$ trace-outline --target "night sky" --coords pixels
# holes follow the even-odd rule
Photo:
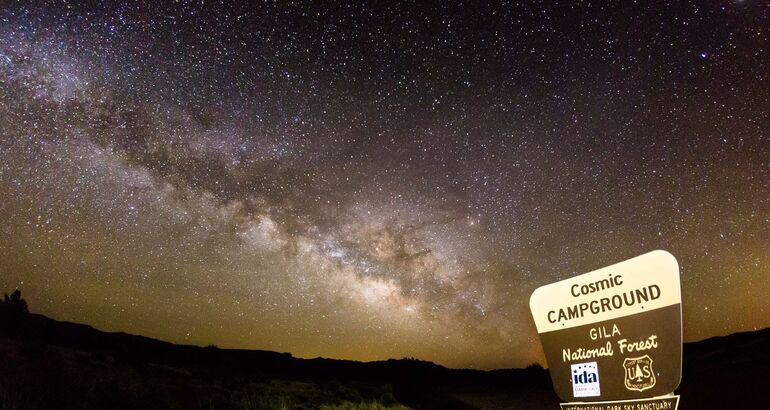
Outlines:
[[[562,7],[536,2],[487,6],[474,2],[436,7],[393,2],[357,2],[344,5],[293,2],[243,6],[181,2],[177,4],[61,3],[14,2],[0,6],[0,292],[20,288],[35,313],[180,343],[290,352],[296,356],[372,360],[412,356],[452,367],[513,368],[544,360],[527,302],[534,288],[657,249],[670,250],[682,267],[685,341],[770,326],[770,6],[763,1],[713,1],[699,2],[563,2]]]

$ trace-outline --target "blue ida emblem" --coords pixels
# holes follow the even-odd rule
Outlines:
[[[588,363],[576,364],[571,365],[573,392],[573,397],[591,397],[600,396],[600,387],[598,370],[598,366],[596,362],[586,362]]]

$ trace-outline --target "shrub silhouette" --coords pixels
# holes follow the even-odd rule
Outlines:
[[[24,314],[29,313],[27,302],[22,298],[20,290],[16,289],[9,298],[7,293],[4,294],[4,299],[0,303],[0,309],[11,312],[16,313],[22,313]]]
[[[544,370],[545,370],[540,363],[536,362],[533,362],[526,367],[525,370],[533,372],[540,372]]]

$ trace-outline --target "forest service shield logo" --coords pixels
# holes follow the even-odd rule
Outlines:
[[[656,382],[655,374],[652,367],[653,360],[647,355],[634,358],[625,358],[623,365],[625,372],[625,386],[627,389],[641,392],[655,386]]]

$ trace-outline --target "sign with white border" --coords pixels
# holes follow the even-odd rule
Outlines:
[[[677,410],[680,396],[671,395],[667,396],[645,399],[613,401],[593,402],[588,403],[584,402],[564,403],[560,404],[561,410],[635,410],[644,409],[667,410]]]
[[[537,288],[530,297],[530,308],[543,346],[555,391],[564,401],[596,402],[600,401],[641,399],[666,395],[673,392],[681,381],[682,359],[681,292],[678,262],[669,252],[657,250],[595,271]]]

